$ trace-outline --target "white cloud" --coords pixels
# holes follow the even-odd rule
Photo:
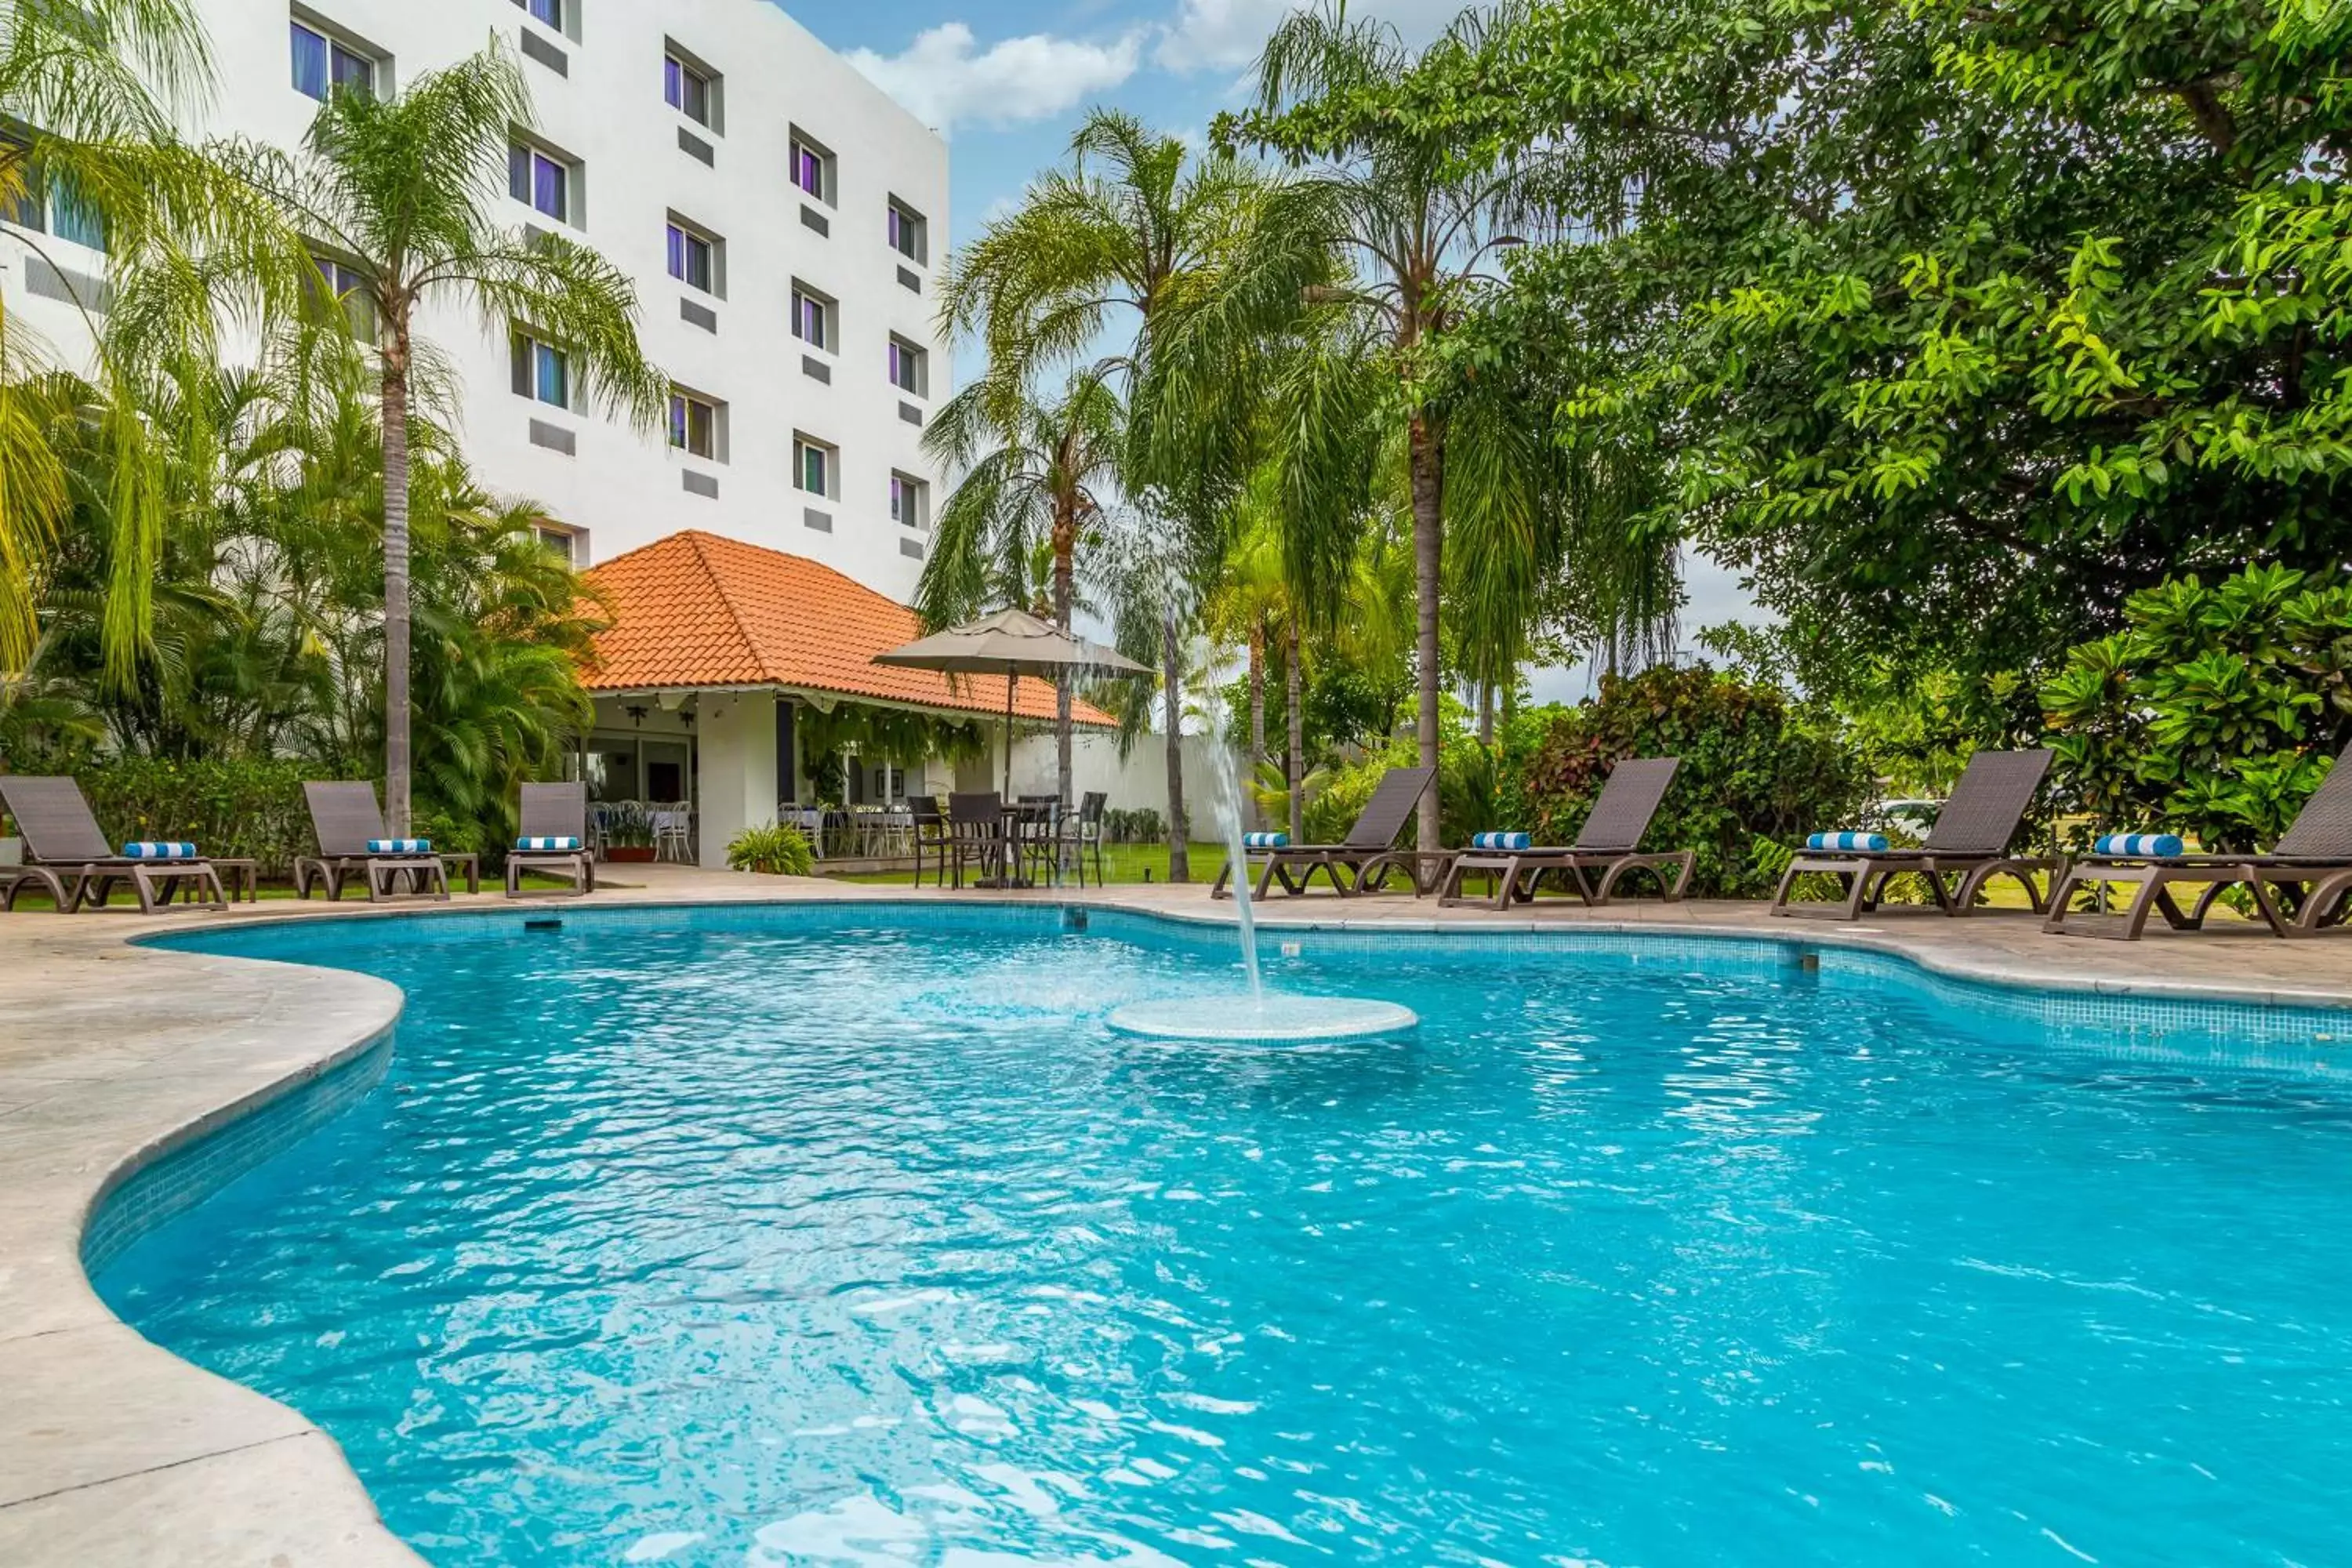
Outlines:
[[[866,48],[850,51],[850,62],[924,122],[947,134],[960,124],[1007,125],[1055,117],[1089,98],[1126,81],[1139,65],[1143,34],[1135,31],[1106,45],[1039,34],[1004,39],[980,52],[971,27],[958,21],[925,29],[899,54],[885,57]]]
[[[1274,26],[1289,12],[1307,8],[1311,0],[1181,0],[1175,20],[1162,29],[1154,59],[1160,68],[1176,73],[1205,69],[1231,70],[1254,63]],[[1410,45],[1422,43],[1435,36],[1460,13],[1467,0],[1363,0],[1349,5],[1349,16],[1377,17],[1393,24]]]

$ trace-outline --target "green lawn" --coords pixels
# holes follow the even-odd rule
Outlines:
[[[1164,845],[1107,845],[1102,850],[1102,868],[1108,884],[1165,883],[1168,879],[1169,848]],[[1226,862],[1226,850],[1223,845],[1197,842],[1190,847],[1190,872],[1192,882],[1204,886],[1213,881]],[[907,886],[913,880],[908,871],[844,876],[841,880],[869,885]],[[1087,870],[1088,885],[1093,884],[1094,862],[1089,856]],[[925,869],[926,887],[930,883],[931,868],[927,859]]]

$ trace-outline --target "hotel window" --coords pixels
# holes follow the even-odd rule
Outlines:
[[[889,501],[890,514],[894,521],[907,527],[920,530],[929,526],[929,487],[926,481],[895,471],[890,476]]]
[[[795,434],[793,445],[793,479],[796,489],[817,496],[833,497],[837,494],[839,457],[837,448],[812,437]]]
[[[0,220],[34,232],[47,232],[59,238],[100,251],[108,247],[104,220],[93,206],[82,200],[69,181],[47,176],[41,167],[28,157],[25,141],[0,134],[0,167],[15,177],[21,189],[11,198],[0,204]]]
[[[515,0],[516,4],[531,16],[554,31],[568,34],[566,0]]]
[[[555,407],[569,408],[568,356],[562,351],[518,328],[510,335],[511,389],[515,394]]]
[[[664,87],[666,102],[696,123],[709,129],[719,130],[720,110],[719,79],[706,68],[684,56],[674,45],[664,55]]]
[[[791,134],[789,144],[790,174],[793,184],[805,194],[829,205],[835,205],[836,191],[836,160],[832,153],[794,128]]]
[[[376,321],[372,295],[362,274],[339,261],[328,257],[313,257],[322,284],[328,295],[343,305],[354,334],[364,341],[374,338]]]
[[[927,351],[893,333],[887,342],[887,374],[892,384],[905,392],[919,396],[927,395],[928,386]]]
[[[515,140],[509,146],[509,194],[542,215],[561,222],[572,222],[572,186],[575,167],[530,144]]]
[[[837,303],[795,280],[791,295],[792,328],[794,336],[816,348],[833,350],[837,342]]]
[[[887,236],[889,246],[906,258],[919,264],[927,261],[927,221],[921,215],[893,196],[888,200],[887,208]]]
[[[351,90],[373,97],[377,91],[379,62],[374,57],[302,21],[290,21],[292,86],[304,94],[323,103],[333,90]]]
[[[723,242],[674,218],[667,226],[667,268],[669,275],[692,288],[724,297]]]
[[[101,251],[107,249],[107,236],[103,218],[94,207],[82,199],[70,183],[59,180],[51,182],[49,195],[49,232],[58,238]]]
[[[720,459],[719,405],[685,392],[674,392],[669,402],[669,445],[691,456],[716,460]]]

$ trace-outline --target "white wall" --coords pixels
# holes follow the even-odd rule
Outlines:
[[[893,468],[931,481],[934,507],[944,497],[900,404],[929,413],[954,383],[945,344],[932,342],[933,289],[949,247],[946,144],[767,0],[567,0],[567,37],[500,0],[196,0],[215,49],[220,91],[205,129],[295,145],[319,106],[292,87],[289,25],[293,11],[388,55],[394,86],[480,49],[494,32],[511,51],[526,35],[563,55],[567,75],[524,58],[542,139],[582,163],[583,193],[568,236],[596,247],[637,282],[647,352],[677,381],[728,404],[726,462],[700,462],[593,413],[551,409],[511,392],[507,344],[460,308],[435,311],[423,326],[463,378],[457,414],[462,447],[490,488],[541,501],[555,518],[589,532],[595,560],[692,526],[814,558],[898,600],[909,596],[926,535],[889,518],[888,479]],[[71,362],[88,342],[73,307],[27,294],[26,252],[0,244],[0,288],[12,312]],[[725,299],[717,300],[667,276],[665,225],[672,210],[725,239]],[[690,123],[662,97],[666,37],[722,74],[723,134]],[[808,203],[830,226],[822,237],[802,223],[803,195],[786,178],[788,127],[799,126],[836,155],[836,204]],[[839,348],[809,352],[788,330],[788,300],[795,276],[840,301]],[[838,446],[839,497],[819,500],[794,489],[790,467],[795,429]],[[892,331],[930,350],[929,397],[908,397],[887,380],[887,341]],[[886,243],[886,200],[894,194],[929,219],[927,262],[909,264]],[[575,456],[531,444],[534,417],[573,433]],[[98,274],[102,256],[51,240],[61,265]],[[715,335],[680,319],[682,299],[708,306],[720,318]],[[506,222],[554,224],[500,194],[497,205]],[[711,165],[679,149],[681,127],[716,149]],[[684,490],[688,468],[717,479],[716,500]],[[829,368],[830,385],[803,374],[803,352]],[[805,526],[811,506],[831,516],[830,534]],[[921,292],[901,286],[899,266],[915,271]]]
[[[1094,790],[1105,792],[1113,809],[1154,809],[1166,818],[1168,805],[1165,742],[1157,733],[1141,736],[1122,763],[1115,736],[1080,731],[1073,741],[1074,798]],[[1219,804],[1234,799],[1234,787],[1224,781],[1218,742],[1205,735],[1186,735],[1181,739],[1183,787],[1195,841],[1222,837],[1224,819]],[[1056,752],[1053,734],[1022,736],[1014,744],[1013,771],[1014,794],[1051,795],[1056,784]],[[1236,780],[1242,770],[1238,757],[1232,762]]]
[[[780,795],[777,774],[775,698],[770,692],[736,695],[704,694],[698,700],[698,837],[700,863],[707,868],[724,868],[728,844],[745,827],[774,821]]]

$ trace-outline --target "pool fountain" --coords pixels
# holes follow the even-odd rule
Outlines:
[[[1150,1038],[1252,1045],[1302,1045],[1401,1035],[1416,1027],[1420,1019],[1411,1009],[1390,1002],[1317,994],[1268,994],[1265,987],[1257,944],[1252,892],[1245,862],[1241,794],[1231,750],[1218,746],[1222,765],[1215,775],[1222,786],[1215,808],[1223,822],[1243,963],[1249,991],[1227,1008],[1220,1000],[1196,997],[1152,999],[1125,1005],[1109,1015],[1108,1025],[1119,1033]]]

